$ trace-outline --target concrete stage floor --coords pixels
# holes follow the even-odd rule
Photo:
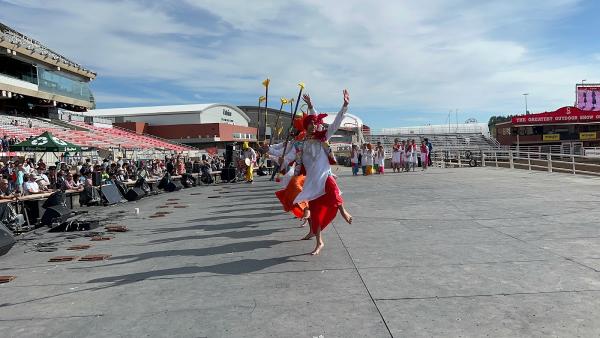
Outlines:
[[[8,254],[0,258],[0,275],[15,275],[18,279],[0,286],[0,330],[2,337],[431,337],[543,337],[600,336],[600,244],[599,215],[600,180],[588,177],[504,169],[464,168],[368,177],[352,177],[347,169],[338,170],[339,182],[348,209],[354,216],[354,224],[348,225],[339,217],[325,232],[325,249],[318,258],[306,255],[314,247],[314,241],[298,241],[307,231],[281,209],[273,194],[276,186],[260,177],[254,185],[238,184],[194,188],[93,211],[115,214],[115,223],[127,225],[131,231],[117,234],[111,241],[92,242],[82,237],[67,239],[64,235],[44,234],[18,243]],[[50,256],[84,254],[111,253],[109,261],[48,263]],[[59,250],[49,253],[35,252],[34,243],[53,241]],[[80,252],[66,251],[68,245],[92,243],[93,248]],[[187,208],[158,208],[174,197]],[[149,218],[155,211],[170,211],[164,218]]]

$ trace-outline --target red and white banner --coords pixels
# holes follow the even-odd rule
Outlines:
[[[552,112],[547,112],[536,114],[524,115],[513,117],[512,122],[513,125],[525,125],[544,124],[577,123],[596,122],[600,122],[600,111],[590,111],[582,110],[576,107],[567,106]]]

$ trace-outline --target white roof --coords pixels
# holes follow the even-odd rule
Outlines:
[[[249,117],[240,109],[236,105],[221,103],[208,103],[206,104],[171,105],[161,106],[133,107],[123,108],[112,108],[91,110],[83,113],[86,116],[100,117],[131,116],[157,115],[166,114],[197,113],[200,113],[207,109],[220,106],[234,110],[241,115],[248,121],[250,121]]]
[[[340,127],[345,128],[351,128],[362,127],[363,123],[362,119],[355,115],[354,114],[346,113],[343,121]],[[331,113],[327,112],[325,113],[329,115],[323,119],[325,120],[323,120],[325,124],[332,124],[335,119],[337,115],[337,113]]]

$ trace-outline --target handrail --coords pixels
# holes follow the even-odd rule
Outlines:
[[[578,174],[600,176],[600,159],[597,157],[590,157],[581,155],[569,154],[533,152],[508,149],[506,150],[492,150],[473,152],[469,150],[449,151],[436,151],[432,152],[432,160],[435,166],[444,168],[449,167],[457,167],[478,166],[516,169],[543,170],[549,172],[569,172],[573,174]]]

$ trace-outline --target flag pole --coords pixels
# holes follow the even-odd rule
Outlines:
[[[281,103],[280,108],[277,114],[276,118],[275,127],[276,131],[277,131],[279,123],[280,116],[284,105],[288,101],[284,98],[281,98]],[[269,146],[272,145],[273,139],[273,133],[272,133],[269,144]]]
[[[258,106],[257,121],[258,125],[257,132],[257,142],[261,141],[260,140],[260,122],[261,108],[262,96],[258,98]]]
[[[304,83],[300,82],[298,85],[300,88],[298,95],[298,98],[297,98],[295,107],[291,117],[290,127],[288,128],[286,138],[283,149],[285,155],[285,153],[290,137],[291,132],[298,107],[304,87],[305,87]],[[282,156],[279,161],[280,161],[280,166],[282,165],[283,161],[283,156]]]
[[[264,80],[262,84],[265,86],[265,98],[264,96],[265,102],[265,108],[264,127],[264,134],[263,132],[264,142],[266,139],[266,130],[268,122],[267,119],[268,115],[267,110],[268,112],[268,92],[270,81],[270,79],[268,78]]]

